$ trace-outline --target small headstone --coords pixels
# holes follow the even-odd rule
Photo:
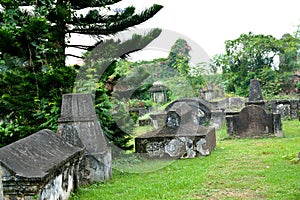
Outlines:
[[[202,99],[190,98],[181,98],[183,99],[176,100],[171,103],[166,107],[165,111],[168,112],[170,111],[179,105],[183,105],[182,103],[189,106],[191,110],[191,122],[194,122],[195,124],[202,125],[206,125],[210,122],[211,118],[211,108],[209,103]],[[184,110],[187,111],[187,109]],[[182,106],[185,107],[187,106]],[[183,111],[182,114],[184,113]]]
[[[205,91],[202,86],[201,86],[199,90],[199,98],[201,99],[205,99]]]
[[[261,90],[259,81],[255,79],[252,79],[250,82],[250,86],[249,101],[259,101],[263,100],[263,96]]]
[[[166,125],[169,127],[174,128],[179,127],[180,124],[183,124],[189,122],[190,119],[191,121],[192,109],[187,103],[183,102],[179,102],[175,104],[168,110],[167,117]]]

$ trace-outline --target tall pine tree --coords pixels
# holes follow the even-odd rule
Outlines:
[[[21,57],[29,62],[29,66],[35,64],[36,70],[40,70],[42,64],[42,60],[47,59],[48,62],[54,62],[54,58],[57,63],[64,63],[66,54],[64,49],[71,47],[86,50],[92,50],[95,46],[101,42],[104,36],[115,34],[128,28],[139,24],[154,16],[163,6],[154,4],[153,6],[139,13],[135,13],[135,7],[131,6],[115,11],[110,11],[110,7],[121,0],[52,0],[40,0],[36,1],[28,0],[1,0],[2,9],[0,15],[0,22],[1,26],[0,35],[0,51],[2,57],[7,54],[11,56]],[[78,44],[69,44],[70,38],[74,34],[78,34],[93,36],[96,40],[94,45]]]
[[[61,94],[71,92],[76,76],[76,68],[65,66],[65,49],[69,47],[77,48],[90,51],[96,46],[103,42],[102,39],[106,36],[113,35],[145,21],[155,15],[162,7],[157,4],[139,13],[135,12],[133,5],[115,12],[109,8],[121,0],[36,0],[1,0],[0,19],[0,64],[1,68],[0,75],[0,107],[1,111],[0,116],[0,146],[4,145],[33,133],[39,129],[44,128],[51,128],[55,131],[57,119],[60,112]],[[74,45],[69,43],[72,34],[79,34],[88,35],[95,38],[95,43],[91,45],[81,44]],[[141,37],[141,45],[136,48],[137,50],[142,48],[157,36],[150,33],[150,37]]]

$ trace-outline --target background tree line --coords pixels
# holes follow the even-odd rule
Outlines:
[[[299,61],[299,57],[300,41],[298,35],[298,31],[293,35],[289,34],[285,34],[282,38],[278,39],[270,35],[255,34],[251,32],[247,34],[241,34],[240,37],[234,40],[229,40],[225,42],[225,53],[217,55],[213,57],[213,65],[218,68],[221,69],[223,81],[227,92],[228,92],[247,97],[249,93],[249,85],[251,79],[257,79],[260,81],[262,90],[265,96],[271,97],[275,95],[284,94],[291,94],[297,92],[297,83],[298,81],[296,75],[300,68]]]

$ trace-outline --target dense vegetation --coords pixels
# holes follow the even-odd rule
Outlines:
[[[65,48],[72,47],[90,51],[103,42],[103,37],[111,35],[143,22],[155,15],[162,7],[158,5],[154,5],[140,13],[136,13],[133,6],[113,11],[109,7],[121,0],[107,1],[94,0],[80,1],[45,0],[37,1],[2,0],[0,12],[0,63],[1,67],[0,76],[0,106],[1,110],[0,117],[0,147],[33,133],[42,128],[50,128],[56,132],[57,120],[60,113],[60,107],[62,94],[72,92],[73,87],[76,76],[80,70],[79,66],[65,66],[65,57],[74,55],[65,55]],[[97,112],[101,114],[101,121],[106,134],[121,147],[126,147],[126,141],[122,140],[122,131],[116,131],[116,137],[111,136],[113,129],[118,128],[107,110],[111,106],[102,82],[100,84],[96,94]],[[160,31],[155,31],[144,36],[133,36],[131,42],[137,44],[134,50],[141,49],[159,35]],[[89,35],[95,39],[95,44],[88,46],[84,44],[69,44],[70,38],[73,33],[85,35]],[[79,13],[82,9],[89,10],[86,14]]]
[[[136,102],[137,106],[140,100],[145,101],[151,104],[150,99],[149,89],[156,81],[163,82],[169,89],[169,101],[182,97],[197,97],[199,88],[205,84],[205,80],[202,71],[202,67],[198,66],[192,66],[190,63],[190,53],[191,48],[184,39],[178,38],[172,46],[167,58],[160,58],[149,61],[130,62],[126,60],[123,60],[116,63],[116,67],[114,72],[110,77],[110,84],[118,90],[118,86],[122,85],[124,90],[132,90],[134,91],[130,99],[131,102]]]
[[[277,39],[270,35],[255,34],[251,33],[245,34],[241,34],[240,37],[234,40],[229,40],[225,42],[225,54],[216,55],[213,60],[215,66],[222,69],[224,83],[227,91],[238,95],[245,96],[249,95],[249,84],[251,79],[257,79],[261,82],[262,90],[265,96],[272,96],[284,93],[289,94],[298,90],[295,86],[294,78],[295,72],[299,71],[300,66],[299,63],[299,56],[300,42],[297,33],[293,36],[289,34],[285,34],[281,39]]]

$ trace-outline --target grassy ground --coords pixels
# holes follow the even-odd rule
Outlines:
[[[297,163],[297,155],[300,150],[300,121],[283,121],[283,128],[284,138],[244,139],[224,139],[226,135],[225,130],[218,131],[217,143],[217,147],[210,156],[199,158],[170,161],[169,162],[163,161],[143,162],[138,159],[132,159],[132,163],[129,168],[136,173],[127,173],[126,167],[113,170],[113,177],[109,182],[104,184],[100,183],[81,188],[73,195],[72,200],[83,199],[89,200],[94,199],[116,200],[164,199],[300,199],[300,163]],[[147,173],[141,173],[147,171]]]

